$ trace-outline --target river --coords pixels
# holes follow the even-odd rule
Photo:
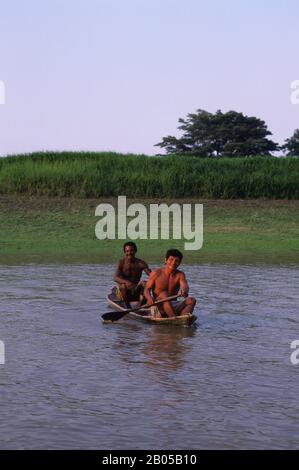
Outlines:
[[[187,328],[147,325],[125,318],[117,323],[105,325],[100,322],[100,314],[108,310],[104,300],[113,276],[113,265],[32,265],[0,266],[0,338],[5,346],[5,364],[0,365],[0,449],[288,449],[299,448],[299,404],[298,400],[299,366],[291,363],[291,342],[299,338],[299,271],[296,266],[192,265],[184,267],[193,294],[198,300],[196,326]]]

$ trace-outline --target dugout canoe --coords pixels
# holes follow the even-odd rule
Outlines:
[[[146,308],[135,312],[129,312],[124,318],[128,317],[134,320],[141,321],[146,323],[163,325],[184,326],[190,326],[196,321],[197,317],[193,314],[187,314],[180,316],[161,318],[156,318],[151,315],[151,310]],[[113,287],[108,295],[107,294],[106,300],[109,306],[114,310],[120,312],[128,309],[123,302],[117,298],[116,293],[116,289],[117,288]],[[134,302],[134,307],[138,306],[138,302]],[[105,323],[110,323],[110,321],[101,320]]]

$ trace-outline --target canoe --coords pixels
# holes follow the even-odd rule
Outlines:
[[[190,326],[196,321],[197,317],[191,313],[179,316],[162,318],[156,318],[151,315],[151,311],[148,307],[137,312],[130,312],[123,318],[129,317],[132,319],[140,321],[147,323],[163,325],[184,326]],[[123,302],[117,298],[116,293],[116,289],[114,286],[111,291],[108,295],[106,299],[107,303],[113,310],[122,312],[123,311],[128,309]],[[138,302],[131,303],[132,308],[138,307]],[[104,323],[111,323],[109,322],[103,320]]]

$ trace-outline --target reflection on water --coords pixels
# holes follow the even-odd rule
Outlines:
[[[185,268],[192,292],[198,299],[197,327],[179,327],[143,324],[127,318],[110,325],[102,325],[99,320],[100,313],[107,310],[105,296],[111,286],[114,267],[110,265],[0,266],[0,339],[6,343],[6,365],[0,365],[0,403],[1,409],[0,448],[39,449],[78,448],[121,449],[282,448],[297,448],[299,431],[297,387],[299,367],[290,364],[290,342],[299,338],[298,303],[299,271],[294,267],[227,265],[193,265]]]
[[[152,328],[148,336],[148,339],[144,345],[144,353],[147,358],[145,365],[152,370],[157,372],[160,371],[162,372],[170,368],[173,369],[177,369],[183,366],[187,359],[187,354],[191,347],[191,343],[184,341],[184,339],[194,337],[196,326],[188,327],[162,327],[157,325]]]
[[[143,365],[156,375],[157,380],[162,376],[170,369],[178,369],[186,363],[188,353],[192,347],[192,343],[185,340],[191,338],[196,334],[197,325],[193,324],[191,327],[187,327],[152,325],[145,325],[135,324],[130,318],[126,323],[122,322],[123,329],[119,332],[119,336],[113,346],[120,358],[126,363],[135,363],[142,360]],[[142,342],[138,337],[142,332],[143,327],[148,330],[146,336],[142,335]],[[132,350],[135,351],[139,345],[140,353],[137,360]]]

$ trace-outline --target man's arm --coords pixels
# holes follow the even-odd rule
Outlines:
[[[152,271],[149,267],[147,263],[143,261],[142,264],[142,270],[149,276]]]
[[[186,279],[185,275],[182,271],[180,274],[179,280],[179,284],[181,292],[181,294],[183,297],[187,297],[189,293],[189,286]]]
[[[143,294],[146,299],[148,304],[151,305],[154,303],[154,299],[152,297],[150,292],[155,286],[155,282],[157,275],[157,273],[158,272],[154,271],[150,273],[150,274],[145,287],[144,290]]]

